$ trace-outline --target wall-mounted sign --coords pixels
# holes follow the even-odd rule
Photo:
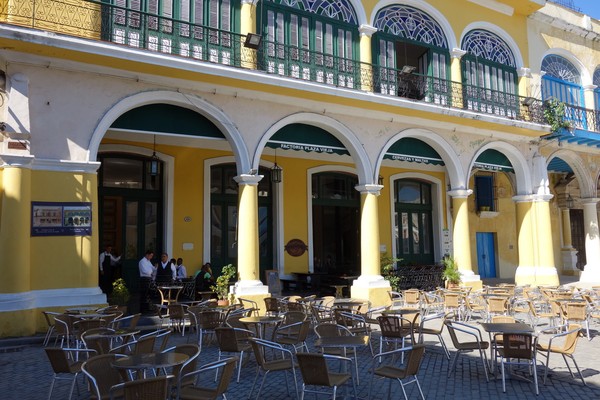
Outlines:
[[[87,236],[91,235],[92,221],[92,204],[89,202],[31,202],[31,236]]]
[[[296,257],[303,255],[304,253],[308,248],[306,244],[300,239],[292,239],[285,245],[285,249],[291,256]]]

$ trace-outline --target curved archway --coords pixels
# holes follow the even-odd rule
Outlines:
[[[400,139],[409,137],[421,140],[431,146],[441,157],[447,169],[452,189],[466,189],[468,182],[459,160],[453,148],[447,141],[437,134],[429,130],[418,128],[409,128],[395,135],[386,142],[379,155],[375,166],[374,177],[375,181],[379,174],[384,157],[389,148]]]
[[[229,118],[222,111],[205,100],[192,95],[186,95],[182,93],[161,90],[136,93],[124,98],[113,104],[100,120],[93,134],[88,147],[88,161],[95,161],[101,141],[109,128],[118,117],[130,110],[140,106],[156,103],[163,103],[175,105],[180,107],[187,108],[199,113],[208,119],[219,128],[226,138],[232,148],[236,162],[238,173],[245,173],[251,169],[246,146],[241,135]]]
[[[448,47],[451,51],[454,48],[458,47],[456,39],[456,35],[451,25],[444,15],[434,7],[425,2],[418,0],[405,0],[401,2],[393,0],[380,0],[373,8],[372,14],[369,19],[371,26],[374,26],[375,18],[379,11],[387,6],[400,4],[412,6],[425,12],[435,19],[439,24],[445,35],[448,43]]]
[[[538,61],[539,63],[539,68],[541,71],[541,65],[544,58],[549,55],[557,55],[562,57],[571,62],[578,70],[580,74],[582,88],[593,83],[592,76],[586,66],[573,54],[567,50],[560,48],[549,48]]]
[[[330,133],[343,143],[345,147],[349,152],[356,165],[357,173],[359,180],[359,185],[364,184],[370,184],[377,181],[377,179],[372,180],[374,175],[372,173],[371,163],[368,156],[361,143],[351,130],[340,122],[330,117],[312,113],[302,112],[285,117],[278,121],[269,128],[262,137],[256,147],[252,163],[252,168],[256,168],[259,164],[261,156],[268,141],[274,134],[287,125],[296,123],[300,123],[315,126],[325,130]]]
[[[547,160],[547,165],[549,165],[552,160],[557,157],[566,162],[572,169],[579,184],[582,198],[596,197],[597,181],[600,177],[600,176],[596,176],[596,180],[591,174],[586,167],[584,162],[578,154],[570,150],[560,149],[550,155]]]
[[[521,50],[511,35],[501,28],[491,23],[482,21],[477,21],[479,22],[474,22],[466,26],[463,30],[460,37],[459,43],[462,43],[465,36],[471,31],[480,29],[488,31],[495,34],[499,37],[508,45],[512,52],[515,59],[516,69],[524,67],[524,63]]]
[[[493,149],[499,151],[507,157],[513,168],[516,179],[516,195],[527,195],[532,194],[533,190],[532,175],[528,167],[527,160],[517,148],[507,142],[497,141],[485,144],[475,153],[469,164],[466,179],[468,179],[468,176],[479,156],[488,149]]]

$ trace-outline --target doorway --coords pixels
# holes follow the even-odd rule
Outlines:
[[[477,257],[478,271],[481,278],[497,278],[496,263],[496,254],[495,250],[496,234],[489,232],[476,232]]]

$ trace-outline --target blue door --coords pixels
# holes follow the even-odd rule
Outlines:
[[[478,268],[479,274],[481,278],[496,278],[496,273],[495,238],[495,233],[483,232],[477,232],[476,235]]]

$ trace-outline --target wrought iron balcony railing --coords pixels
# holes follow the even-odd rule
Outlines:
[[[439,78],[412,73],[407,74],[398,69],[388,68],[296,47],[263,40],[256,51],[244,46],[245,37],[237,33],[212,28],[154,14],[126,8],[93,0],[14,0],[0,4],[0,22],[96,40],[100,40],[168,55],[215,63],[238,68],[244,68],[317,83],[405,98],[449,108],[469,110],[478,113],[541,124],[547,124],[543,114],[543,104],[540,100],[521,97],[515,94],[491,90]],[[571,120],[577,128],[600,132],[597,120],[599,112],[582,108],[567,106],[567,119]]]

